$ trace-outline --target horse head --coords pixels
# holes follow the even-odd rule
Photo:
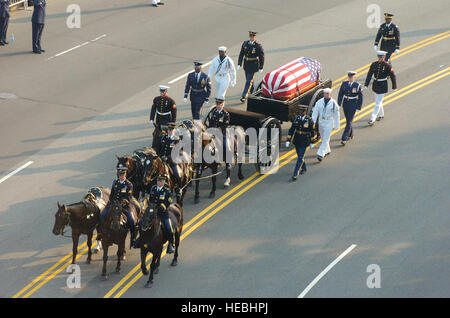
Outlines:
[[[123,209],[122,204],[122,203],[116,200],[113,200],[108,210],[107,217],[106,215],[107,222],[110,226],[110,229],[114,231],[119,231],[122,226],[124,225],[125,221],[122,214]]]
[[[55,215],[55,221],[54,226],[52,231],[54,235],[64,235],[64,230],[65,226],[69,224],[69,212],[68,212],[66,207],[63,203],[61,206],[59,202],[57,202],[58,209]]]
[[[155,205],[153,204],[147,208],[144,212],[144,214],[141,220],[141,229],[142,231],[146,231],[150,229],[152,227],[156,220],[156,212]]]
[[[127,177],[128,175],[128,177],[134,172],[135,168],[135,164],[131,157],[129,156],[125,156],[121,157],[116,155],[116,157],[118,161],[116,167],[116,169],[120,165],[126,166],[128,169]]]
[[[143,182],[145,186],[149,186],[156,178],[159,173],[161,173],[162,169],[162,160],[157,156],[149,158],[145,161],[144,169]]]

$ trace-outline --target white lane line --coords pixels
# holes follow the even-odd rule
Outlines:
[[[353,244],[348,248],[341,254],[330,264],[306,287],[297,298],[304,298],[304,297],[314,286],[323,276],[343,258],[348,254],[358,245],[354,244]]]
[[[5,181],[12,176],[20,171],[24,169],[35,162],[32,161],[30,161],[13,171],[2,178],[0,180],[0,184]]]
[[[168,82],[170,84],[171,84],[185,77],[190,73],[193,71],[190,71],[186,73]],[[209,65],[210,63],[211,65],[211,61],[209,62],[208,62],[202,65],[202,67],[205,67]]]
[[[67,50],[57,54],[47,59],[47,60],[51,60],[51,59],[55,58],[72,51],[82,47],[92,42],[94,42],[104,37],[106,37],[106,34],[104,34],[94,39],[83,43]]]

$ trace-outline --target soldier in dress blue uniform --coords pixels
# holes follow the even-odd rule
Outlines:
[[[157,185],[154,185],[151,189],[148,196],[144,199],[143,208],[145,214],[149,208],[151,204],[155,204],[157,211],[157,215],[163,224],[168,236],[169,243],[167,249],[167,253],[169,254],[173,253],[174,249],[173,242],[174,244],[174,231],[172,228],[172,223],[168,214],[167,209],[172,201],[172,193],[166,182],[168,177],[162,174],[157,177]],[[138,239],[136,246],[139,246],[140,240]]]
[[[211,81],[207,74],[201,71],[202,69],[202,62],[194,62],[195,68],[195,72],[189,73],[186,82],[184,97],[185,104],[190,90],[191,111],[194,120],[200,120],[201,109],[204,103],[208,103],[211,92]]]
[[[246,79],[246,83],[240,100],[243,104],[250,93],[252,93],[254,89],[253,81],[255,73],[263,71],[264,63],[264,51],[262,45],[256,41],[256,36],[257,32],[249,31],[249,40],[245,41],[242,45],[241,50],[239,56],[237,70],[239,70],[244,59],[244,67]]]
[[[32,41],[33,53],[37,54],[41,54],[41,52],[45,52],[41,46],[41,39],[45,21],[46,11],[45,13],[46,7],[46,0],[33,0],[34,9],[31,21],[32,21]]]
[[[400,32],[398,26],[391,22],[394,15],[389,13],[385,13],[385,22],[380,27],[377,33],[374,45],[374,49],[375,51],[379,50],[388,52],[385,57],[386,62],[390,60],[391,55],[393,52],[398,53],[400,46]],[[381,46],[378,50],[378,45],[382,37]]]
[[[6,36],[9,22],[10,14],[9,8],[10,2],[10,0],[0,0],[0,47],[9,43],[6,40]]]
[[[343,82],[340,87],[338,98],[338,105],[342,106],[346,120],[346,126],[343,133],[341,140],[341,144],[345,145],[349,138],[353,139],[353,129],[352,124],[353,120],[356,110],[360,110],[363,102],[363,98],[362,89],[361,85],[355,82],[354,79],[356,72],[352,71],[348,71],[348,80]]]
[[[181,184],[180,173],[178,165],[172,158],[172,151],[176,145],[181,141],[175,134],[176,124],[174,123],[168,123],[168,133],[162,136],[158,151],[158,155],[162,158],[162,160],[168,163],[171,167],[174,173],[174,174],[178,188],[179,195],[181,195],[181,189],[182,185]]]
[[[292,122],[292,125],[288,133],[288,141],[286,141],[286,147],[290,146],[291,139],[296,149],[298,159],[296,164],[292,178],[293,181],[297,180],[298,174],[300,169],[300,174],[304,174],[307,170],[306,167],[306,163],[304,159],[304,155],[307,148],[310,144],[312,149],[311,139],[314,134],[313,128],[314,124],[311,118],[306,115],[306,108],[300,112],[301,113],[294,118]]]
[[[130,230],[131,237],[130,242],[130,248],[135,245],[136,235],[135,221],[130,210],[130,204],[133,204],[134,199],[132,193],[133,195],[133,184],[125,178],[126,176],[128,168],[120,164],[117,168],[117,175],[118,179],[114,180],[112,184],[109,202],[103,210],[100,215],[100,220],[103,220],[110,206],[110,202],[116,200],[120,202],[124,199],[128,200],[128,204],[124,208],[124,212],[126,216],[127,220],[127,225]]]
[[[176,104],[174,100],[168,96],[168,87],[160,84],[160,96],[155,97],[151,108],[150,117],[150,121],[155,127],[153,134],[153,138],[152,147],[156,149],[160,140],[160,135],[162,131],[162,125],[166,125],[171,122],[176,122],[176,118],[177,114]]]

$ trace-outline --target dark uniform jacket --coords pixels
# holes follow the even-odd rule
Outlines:
[[[360,110],[363,103],[363,96],[361,86],[359,83],[354,82],[350,83],[349,81],[345,81],[341,84],[337,101],[339,106],[348,107],[356,107],[354,108]]]
[[[156,205],[159,217],[168,217],[166,211],[172,201],[172,193],[170,189],[167,185],[163,186],[159,191],[158,188],[155,184],[151,189],[150,191],[149,198],[150,203],[152,203]]]
[[[208,76],[208,75],[203,72],[200,72],[200,76],[199,80],[196,80],[196,72],[192,72],[188,74],[185,89],[184,98],[187,98],[190,90],[190,97],[191,101],[196,100],[203,102],[208,101],[211,93],[211,81]]]
[[[175,122],[177,113],[175,101],[171,98],[167,96],[164,97],[158,96],[154,98],[153,103],[150,114],[150,120],[154,120],[156,115],[156,119],[155,121],[156,125],[167,124],[170,122]]]
[[[10,9],[9,11],[10,0],[0,0],[0,18],[5,18],[10,17]]]
[[[44,24],[45,22],[45,18],[46,14],[45,11],[46,5],[46,1],[44,0],[33,0],[33,3],[34,9],[31,21],[34,23]]]
[[[311,139],[314,135],[313,128],[313,122],[310,117],[305,115],[304,117],[298,115],[293,119],[291,128],[289,129],[288,136],[289,141],[293,135],[293,145],[300,147],[308,147],[311,143]]]
[[[244,67],[243,67],[246,72],[256,72],[261,69],[263,69],[264,63],[264,51],[261,44],[256,41],[252,44],[248,39],[242,45],[238,61],[238,65],[242,65],[243,58],[244,60]]]
[[[374,45],[378,46],[379,41],[383,36],[380,49],[384,51],[391,52],[391,53],[396,50],[400,48],[400,32],[398,26],[391,22],[389,26],[385,23],[380,26],[380,27],[376,36],[375,43]]]
[[[214,128],[220,128],[222,132],[224,139],[226,135],[226,128],[229,126],[230,122],[230,117],[229,113],[225,110],[223,108],[221,112],[216,108],[215,108],[212,113],[209,127]]]
[[[123,199],[125,199],[130,203],[132,199],[133,187],[132,183],[129,181],[125,179],[126,180],[122,183],[119,179],[115,179],[113,183],[111,188],[111,192],[109,201],[111,202],[117,199],[120,203]]]
[[[171,162],[171,157],[172,151],[176,144],[178,144],[180,141],[176,136],[173,140],[169,135],[165,134],[161,137],[161,139],[160,146],[158,151],[158,155],[165,160]]]
[[[396,77],[394,73],[393,69],[389,63],[383,60],[381,62],[377,61],[373,62],[370,67],[366,78],[365,85],[367,88],[373,75],[374,79],[372,87],[373,91],[378,94],[384,94],[388,92],[387,77],[390,77],[392,82],[392,88],[395,89],[397,88]]]

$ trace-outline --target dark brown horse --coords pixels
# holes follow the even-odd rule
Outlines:
[[[58,210],[55,215],[55,223],[52,231],[54,235],[64,235],[64,228],[69,224],[72,230],[73,252],[72,264],[76,264],[76,259],[80,234],[87,235],[88,256],[87,261],[89,265],[91,262],[92,251],[91,251],[93,232],[99,221],[100,212],[109,200],[110,190],[107,188],[100,187],[102,188],[92,188],[85,196],[82,201],[67,206],[58,204],[57,202]]]
[[[141,192],[144,196],[143,172],[144,167],[138,157],[134,156],[127,155],[122,157],[116,156],[118,161],[116,167],[117,167],[121,164],[128,168],[127,174],[127,178],[133,185],[133,197],[139,199]]]
[[[127,220],[123,212],[123,207],[125,204],[129,204],[131,212],[137,224],[141,215],[138,214],[134,205],[125,200],[118,202],[117,199],[109,202],[108,210],[104,218],[100,223],[100,227],[102,236],[102,243],[104,251],[103,257],[102,280],[107,280],[107,275],[106,266],[108,258],[108,247],[114,244],[118,245],[116,273],[120,273],[121,263],[125,250],[125,241],[128,233]]]
[[[148,288],[152,287],[153,283],[153,275],[158,273],[163,246],[168,240],[167,235],[160,220],[157,215],[155,207],[145,210],[140,226],[141,269],[144,276],[149,274],[149,273],[146,267],[146,257],[149,252],[152,253],[152,261],[150,267],[150,275],[145,287]],[[170,205],[165,213],[169,213],[169,217],[174,227],[175,247],[174,257],[171,263],[171,266],[177,266],[178,250],[181,234],[183,227],[183,210],[180,204],[175,203]]]

